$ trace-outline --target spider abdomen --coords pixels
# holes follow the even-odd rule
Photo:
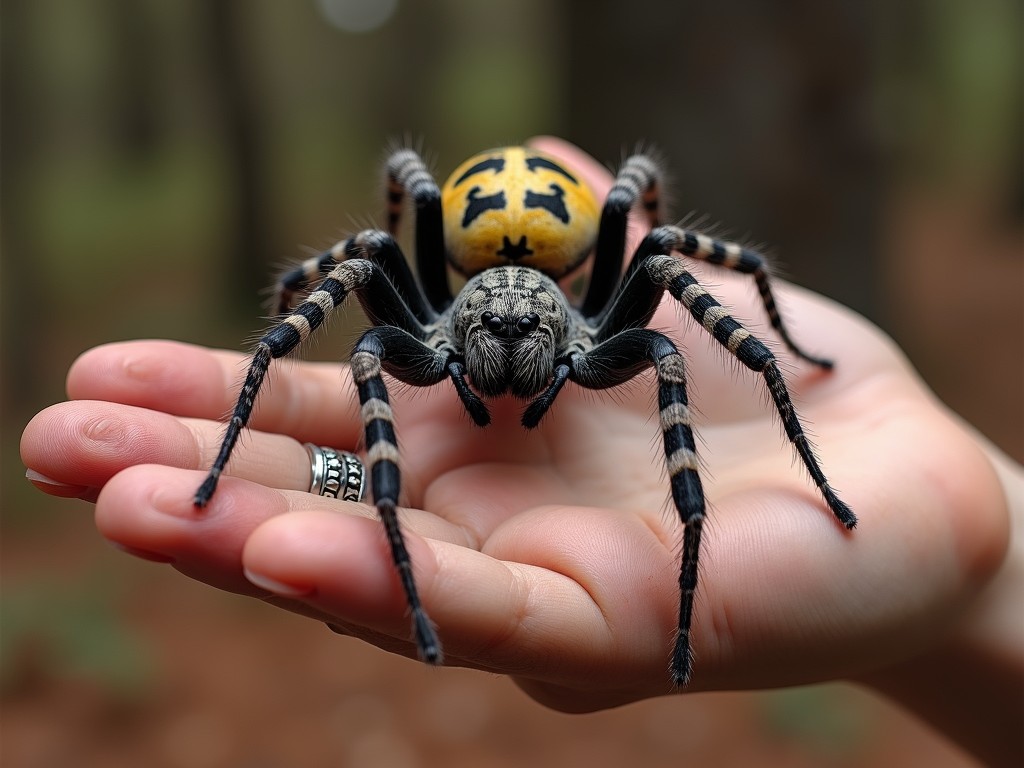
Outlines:
[[[558,278],[577,268],[593,248],[597,236],[599,208],[596,198],[587,185],[555,159],[532,149],[508,147],[477,154],[454,170],[442,189],[445,240],[448,260],[459,273],[470,276],[495,266],[516,265],[531,267]]]

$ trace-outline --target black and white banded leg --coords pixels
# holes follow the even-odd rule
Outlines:
[[[323,253],[307,261],[282,277],[277,286],[276,302],[279,313],[286,313],[291,310],[291,303],[295,294],[327,276],[341,262],[351,259],[365,259],[371,261],[385,272],[395,289],[409,308],[421,323],[426,324],[436,321],[437,314],[425,299],[400,247],[391,235],[380,230],[366,230],[351,238],[340,241]]]
[[[374,286],[371,301],[379,313],[394,318],[410,329],[420,328],[418,322],[410,313],[401,297],[384,273],[370,261],[363,259],[352,259],[338,264],[307,298],[260,338],[255,347],[245,379],[226,429],[219,452],[205,480],[195,495],[195,506],[203,507],[208,503],[229,460],[241,433],[249,421],[258,395],[272,360],[288,355],[321,326],[330,314],[353,292],[360,292],[369,286]]]
[[[662,253],[676,252],[744,274],[752,275],[771,325],[792,353],[803,360],[827,370],[833,367],[833,361],[807,353],[792,339],[779,313],[771,287],[767,263],[762,255],[756,251],[733,242],[719,240],[700,233],[673,226],[666,226],[653,230],[650,236],[668,247]]]
[[[388,230],[393,236],[397,234],[406,195],[411,196],[415,209],[415,256],[418,276],[425,297],[436,312],[441,312],[452,302],[452,296],[447,277],[444,231],[440,189],[418,154],[409,148],[393,152],[386,164],[387,180],[387,206]]]
[[[637,205],[642,205],[650,227],[657,226],[660,216],[661,172],[656,162],[646,155],[638,154],[628,157],[620,169],[604,203],[601,214],[598,238],[595,248],[591,278],[580,307],[582,315],[593,318],[604,309],[619,284],[625,252],[629,212]]]
[[[339,263],[350,257],[351,241],[346,239],[337,242],[329,248],[310,258],[280,276],[274,288],[271,308],[274,316],[286,315],[293,307],[295,296],[321,280]]]
[[[291,310],[295,296],[325,277],[339,263],[350,258],[367,258],[375,261],[391,273],[393,281],[424,323],[429,322],[452,300],[445,265],[442,217],[439,188],[415,151],[403,149],[392,153],[387,163],[387,234],[391,235],[393,248],[381,247],[378,252],[364,252],[364,243],[358,243],[355,238],[342,240],[283,274],[275,286],[272,310],[279,316]],[[397,235],[407,194],[412,198],[415,209],[415,251],[420,280],[418,285],[394,239]],[[425,299],[430,311],[419,311],[418,305],[425,304]]]
[[[194,501],[197,507],[204,507],[211,498],[242,431],[249,421],[256,399],[272,360],[287,355],[321,325],[329,314],[352,292],[368,285],[375,271],[371,262],[363,260],[351,260],[338,265],[305,300],[257,342],[242,388],[230,419],[218,454],[204,482],[197,491]]]
[[[634,328],[621,331],[587,352],[575,353],[559,364],[561,375],[528,407],[523,420],[525,426],[536,426],[566,380],[591,389],[604,389],[624,383],[652,365],[657,373],[659,416],[666,467],[670,478],[672,500],[684,528],[683,551],[679,580],[680,598],[676,639],[670,663],[671,678],[677,686],[685,686],[690,679],[693,659],[690,638],[694,597],[697,588],[701,537],[706,513],[706,502],[698,470],[699,464],[690,415],[684,361],[673,343],[664,335],[649,329]]]
[[[693,318],[746,367],[762,375],[788,438],[827,504],[838,520],[848,529],[856,526],[856,517],[850,508],[842,501],[831,487],[822,471],[801,423],[774,354],[759,340],[730,315],[679,261],[671,256],[663,255],[649,258],[630,285],[642,285],[645,280],[650,285],[665,289],[686,307]]]
[[[422,660],[431,664],[442,664],[442,649],[435,630],[421,602],[413,573],[412,564],[398,520],[397,507],[401,489],[399,454],[389,396],[382,374],[385,368],[401,380],[420,386],[436,384],[448,375],[448,356],[432,349],[405,332],[395,328],[381,328],[368,330],[358,342],[350,360],[352,376],[358,392],[365,437],[365,453],[375,507],[384,525],[393,561],[406,597],[412,620],[413,631],[418,653]]]
[[[381,375],[382,369],[412,386],[431,386],[446,378],[451,379],[473,420],[484,425],[489,418],[485,406],[466,383],[463,363],[448,347],[434,349],[425,342],[432,334],[409,309],[403,296],[380,265],[368,259],[350,259],[337,265],[307,298],[259,340],[217,456],[207,476],[196,493],[194,503],[201,508],[210,501],[240,435],[250,419],[257,396],[272,360],[289,354],[324,323],[329,314],[354,292],[370,318],[381,326],[367,331],[357,344],[351,359],[351,372],[360,400],[372,497],[386,531],[391,552],[412,617],[414,634],[419,655],[429,663],[442,663],[440,643],[421,603],[412,574],[412,564],[398,523],[397,508],[401,487],[397,445],[388,393]],[[393,242],[387,233],[371,230],[354,239],[379,243]]]
[[[771,351],[730,315],[696,280],[677,258],[664,254],[644,257],[602,317],[593,335],[597,345],[585,353],[578,353],[558,363],[552,383],[525,410],[522,423],[529,428],[537,425],[567,380],[586,387],[607,388],[627,381],[647,364],[655,365],[659,383],[659,405],[667,465],[672,481],[673,499],[685,527],[680,586],[679,630],[671,662],[672,676],[677,685],[687,684],[693,659],[689,641],[694,591],[697,583],[701,532],[705,513],[687,399],[683,361],[671,343],[657,332],[638,328],[649,321],[666,290],[688,310],[694,319],[745,366],[762,375],[788,437],[832,513],[847,528],[853,528],[857,521],[851,509],[842,501],[828,483],[804,431],[775,358]]]

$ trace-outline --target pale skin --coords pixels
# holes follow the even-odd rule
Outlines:
[[[686,356],[709,508],[693,637],[696,661],[690,690],[751,689],[841,679],[865,681],[916,709],[981,756],[987,748],[963,730],[969,714],[954,713],[952,726],[928,708],[921,686],[907,685],[927,660],[936,678],[957,681],[959,661],[998,664],[1021,690],[1020,630],[995,621],[1020,598],[1019,551],[1010,548],[1010,518],[1021,509],[1020,472],[935,399],[891,341],[861,317],[819,296],[779,283],[780,306],[798,343],[837,362],[830,374],[791,359],[771,334],[747,279],[704,265],[706,287],[776,351],[828,478],[860,519],[853,532],[839,526],[792,455],[758,378],[738,365],[667,297],[652,326],[669,332]],[[452,387],[390,387],[403,462],[404,529],[423,601],[444,642],[445,663],[509,675],[529,695],[551,708],[580,713],[670,693],[668,662],[678,606],[677,575],[681,530],[670,502],[660,447],[653,378],[647,373],[614,392],[588,392],[568,384],[539,428],[529,433],[518,424],[521,402],[490,401],[493,423],[483,430],[470,423]],[[40,412],[25,429],[21,452],[34,484],[50,494],[93,500],[100,533],[139,557],[171,563],[186,576],[333,624],[338,630],[399,654],[414,655],[404,598],[373,507],[310,495],[305,441],[358,451],[362,428],[347,366],[289,361],[275,365],[249,430],[208,508],[198,511],[191,500],[217,449],[247,359],[240,354],[157,340],[101,346],[82,355],[68,372],[68,400]],[[547,138],[535,143],[585,173],[599,193],[610,186],[610,175],[573,147]],[[1013,734],[985,734],[984,741],[1011,745]]]

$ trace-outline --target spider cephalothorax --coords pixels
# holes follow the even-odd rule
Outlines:
[[[278,286],[278,309],[285,317],[259,340],[218,456],[194,500],[201,507],[210,500],[273,359],[287,354],[320,327],[328,314],[354,292],[372,322],[350,357],[364,425],[365,451],[374,498],[411,611],[415,641],[422,659],[440,664],[440,642],[420,602],[396,511],[400,495],[399,455],[384,372],[413,386],[431,386],[449,379],[474,423],[483,426],[491,420],[484,399],[507,394],[529,400],[521,418],[525,428],[537,427],[567,381],[592,390],[621,385],[646,368],[655,369],[659,419],[672,500],[683,526],[678,632],[669,665],[674,684],[686,685],[692,670],[690,627],[706,507],[690,414],[683,357],[668,337],[647,327],[666,291],[719,343],[741,363],[762,376],[787,435],[831,511],[849,529],[857,520],[830,486],[814,456],[773,353],[723,308],[687,269],[681,254],[753,276],[771,325],[794,355],[824,369],[832,362],[807,354],[791,340],[777,310],[763,257],[751,249],[659,222],[659,166],[646,155],[632,155],[622,166],[598,216],[595,198],[576,173],[549,156],[514,146],[473,156],[455,171],[441,191],[415,152],[401,149],[388,160],[388,230],[367,230],[339,243],[285,275]],[[406,195],[415,203],[415,278],[394,238]],[[592,252],[591,277],[578,307],[573,307],[553,279],[570,273]],[[623,270],[627,216],[633,208],[643,206],[650,229]],[[446,261],[470,279],[453,297],[446,276]],[[292,310],[295,293],[316,287]]]
[[[494,267],[472,277],[455,299],[449,313],[449,327],[455,350],[465,361],[467,371],[475,389],[485,396],[496,396],[508,392],[519,398],[531,397],[542,391],[550,380],[556,357],[564,348],[574,319],[562,293],[554,281],[532,268]]]

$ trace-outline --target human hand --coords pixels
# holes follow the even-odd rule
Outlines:
[[[829,375],[789,361],[789,382],[804,420],[812,427],[825,473],[861,519],[855,532],[843,531],[794,461],[756,379],[730,360],[667,299],[653,323],[684,342],[709,506],[693,640],[697,663],[690,690],[762,687],[867,675],[919,652],[951,626],[1001,561],[1007,540],[1006,503],[993,467],[973,438],[927,392],[890,341],[859,317],[805,291],[779,286],[782,309],[800,343],[837,361]],[[444,641],[448,663],[508,674],[529,694],[552,707],[575,711],[595,709],[669,692],[667,667],[678,606],[679,530],[658,449],[653,378],[643,374],[619,391],[594,393],[568,386],[538,430],[527,433],[518,424],[518,403],[492,403],[493,424],[482,430],[471,425],[451,387],[393,391],[406,497],[402,518],[422,598]],[[68,379],[70,401],[45,410],[26,428],[22,453],[28,467],[55,482],[39,484],[51,492],[97,498],[96,523],[104,535],[138,555],[169,561],[185,574],[226,590],[270,600],[397,653],[413,655],[403,595],[372,507],[311,496],[304,441],[355,450],[362,429],[346,367],[288,362],[276,367],[245,438],[210,506],[197,512],[191,499],[214,455],[245,362],[239,355],[162,342],[133,342],[94,349],[75,362]],[[708,288],[741,316],[757,318],[756,298],[743,277],[707,269]],[[588,159],[549,139],[542,146],[588,174],[599,194],[611,181]]]

